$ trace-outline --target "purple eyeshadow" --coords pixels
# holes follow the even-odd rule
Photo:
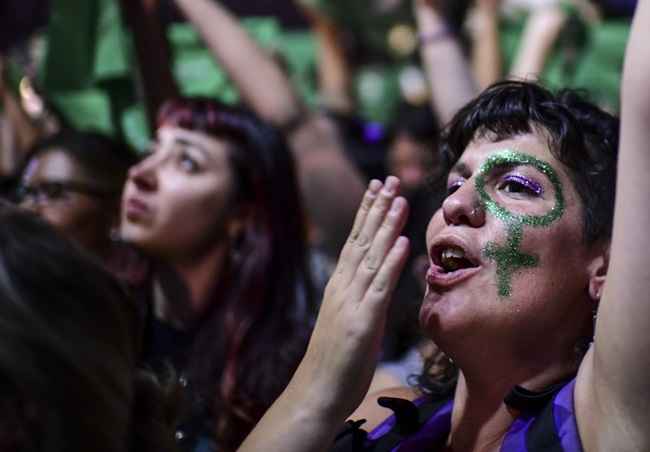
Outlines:
[[[510,174],[503,179],[508,182],[513,182],[518,183],[530,190],[537,195],[540,196],[542,195],[544,191],[541,185],[534,181],[519,175]]]

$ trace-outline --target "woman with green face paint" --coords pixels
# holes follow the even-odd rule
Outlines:
[[[458,112],[443,134],[441,150],[450,167],[447,177],[448,194],[441,209],[432,217],[426,234],[430,265],[420,317],[421,328],[441,350],[422,375],[417,388],[405,388],[367,396],[361,405],[378,351],[390,291],[407,253],[407,244],[399,235],[408,207],[397,194],[399,182],[393,178],[370,184],[351,234],[327,291],[308,351],[292,381],[240,450],[281,450],[294,452],[311,450],[482,451],[650,451],[650,383],[649,338],[650,239],[646,231],[650,221],[646,201],[650,193],[650,155],[645,150],[650,139],[650,93],[646,94],[650,77],[650,60],[642,31],[650,25],[650,1],[640,1],[627,56],[623,102],[623,120],[616,196],[618,120],[570,92],[553,94],[536,85],[508,81],[492,86]],[[351,423],[337,436],[347,418],[366,421]]]

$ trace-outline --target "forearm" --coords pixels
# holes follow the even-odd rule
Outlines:
[[[262,418],[240,447],[237,452],[277,451],[282,452],[317,452],[331,449],[338,430],[343,424],[344,419],[333,420],[321,414],[317,406],[310,405],[303,395],[294,394],[291,383]]]
[[[337,256],[352,223],[356,209],[364,191],[364,178],[345,154],[339,134],[334,124],[325,116],[315,113],[307,116],[297,129],[289,133],[289,142],[297,163],[298,177],[306,210],[316,229],[316,240],[333,259]]]
[[[336,111],[347,112],[352,110],[353,104],[350,94],[350,71],[340,39],[340,35],[336,26],[325,18],[315,18],[313,22],[313,27],[318,47],[318,68],[319,92],[321,99],[325,106]]]
[[[473,72],[476,78],[478,85],[482,89],[499,80],[502,76],[503,71],[502,66],[502,60],[499,37],[499,25],[498,10],[496,9],[478,7],[473,18],[474,23],[471,31],[472,39],[472,60]]]
[[[243,99],[256,113],[269,122],[281,127],[291,123],[300,112],[300,103],[292,88],[290,81],[279,66],[265,50],[260,47],[242,27],[236,17],[226,10],[217,2],[209,0],[176,0],[177,4],[188,19],[196,28],[219,63],[237,87]]]
[[[119,0],[125,21],[129,24],[132,31],[133,42],[137,59],[137,67],[140,77],[140,87],[143,93],[148,122],[151,130],[155,130],[158,111],[165,101],[178,95],[178,89],[171,70],[171,53],[163,25],[159,19],[159,0]]]
[[[614,409],[620,408],[631,431],[642,428],[647,432],[647,423],[650,419],[650,397],[648,391],[648,382],[650,378],[650,337],[647,333],[650,323],[650,303],[648,297],[650,290],[650,233],[650,210],[646,207],[650,194],[650,153],[647,148],[650,141],[650,94],[647,89],[650,84],[650,53],[647,41],[647,31],[650,26],[650,2],[643,0],[639,3],[627,48],[622,89],[622,112],[621,137],[618,166],[614,229],[611,247],[611,259],[604,293],[599,310],[594,349],[594,372],[602,400],[606,400]],[[650,445],[650,437],[645,444]]]
[[[424,42],[421,46],[421,57],[426,71],[430,86],[432,107],[437,114],[443,124],[448,122],[459,109],[476,95],[478,90],[468,63],[457,40],[451,34],[430,42]],[[416,13],[419,35],[425,37],[438,33],[445,29],[444,21],[431,9],[423,7],[416,7]]]
[[[554,45],[566,21],[567,17],[566,13],[558,6],[553,6],[534,11],[529,18],[525,27],[518,52],[510,72],[510,76],[517,78],[537,79],[543,70],[546,60]]]

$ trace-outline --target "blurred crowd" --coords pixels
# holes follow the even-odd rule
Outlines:
[[[603,109],[617,114],[624,52],[636,3],[632,0],[287,0],[274,2],[198,0],[4,0],[0,6],[0,260],[0,324],[17,346],[0,357],[5,413],[17,413],[16,420],[0,414],[0,451],[46,450],[42,444],[65,444],[59,450],[123,450],[128,441],[137,450],[234,451],[284,388],[305,351],[327,283],[352,224],[368,180],[396,175],[411,211],[403,233],[411,241],[411,254],[395,291],[379,364],[370,390],[408,384],[435,346],[421,337],[417,321],[428,260],[424,238],[427,224],[446,194],[438,169],[444,156],[437,152],[438,134],[462,105],[495,82],[505,79],[538,81],[550,88],[577,88]],[[124,420],[140,419],[137,429]]]

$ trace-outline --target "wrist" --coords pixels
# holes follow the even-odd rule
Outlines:
[[[421,32],[418,35],[418,43],[420,47],[424,47],[444,41],[448,40],[453,38],[453,34],[450,28],[446,24],[442,23],[436,28],[434,28],[427,31]]]
[[[420,6],[416,8],[416,21],[418,25],[418,29],[424,32],[445,25],[445,22],[443,18],[438,12],[431,8],[426,6]]]

